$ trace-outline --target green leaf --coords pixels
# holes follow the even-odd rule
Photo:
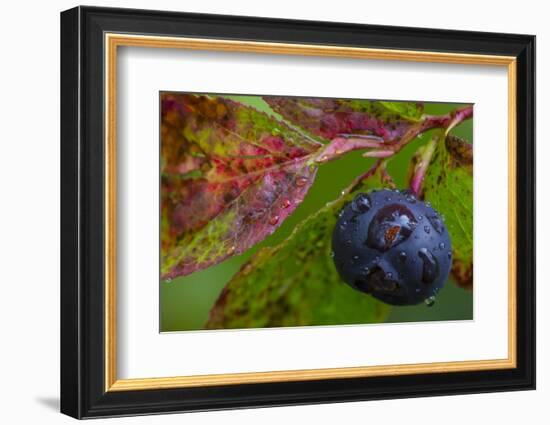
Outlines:
[[[454,136],[447,136],[445,143],[439,143],[433,155],[432,160],[426,174],[423,187],[424,199],[430,202],[445,218],[446,225],[452,240],[453,250],[453,262],[452,273],[460,286],[468,288],[472,287],[473,267],[473,180],[472,157],[472,145]]]
[[[355,182],[339,199],[330,203],[297,226],[289,238],[277,246],[261,250],[247,262],[225,287],[211,311],[206,327],[210,329],[248,328],[267,327],[375,323],[383,322],[389,313],[390,307],[365,294],[352,289],[341,280],[335,268],[330,254],[332,232],[341,209],[357,193],[383,186],[383,173],[377,172]]]
[[[420,121],[423,114],[423,104],[414,102],[399,102],[383,101],[379,101],[384,107],[393,112],[398,114],[402,117],[414,121]]]

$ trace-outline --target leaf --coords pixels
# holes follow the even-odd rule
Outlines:
[[[389,110],[394,112],[398,114],[403,118],[418,122],[422,118],[423,112],[423,104],[415,102],[398,102],[384,101],[380,101],[380,103]]]
[[[364,100],[354,100],[319,98],[283,97],[265,96],[264,100],[278,113],[293,124],[305,129],[315,135],[330,140],[344,134],[361,134],[379,136],[386,142],[394,142],[401,138],[411,126],[417,123],[422,114],[423,105],[419,103],[405,102],[387,102]]]
[[[314,180],[317,167],[309,165],[315,158],[314,153],[324,145],[307,137],[274,118],[255,109],[224,98],[185,94],[162,93],[161,152],[161,249],[162,278],[169,279],[196,271],[217,263],[230,256],[241,253],[273,232],[280,224],[300,203]]]
[[[299,224],[288,238],[277,246],[264,248],[256,253],[233,277],[223,290],[211,311],[206,329],[223,329],[292,326],[374,323],[383,322],[389,313],[391,307],[369,296],[352,289],[341,280],[335,268],[330,254],[332,232],[341,209],[358,192],[381,186],[382,173],[378,172],[368,178],[356,182],[343,196],[332,202]]]
[[[430,202],[444,217],[453,244],[453,261],[452,272],[459,285],[466,288],[472,288],[473,266],[473,161],[472,145],[454,136],[447,136],[445,143],[439,143],[434,152],[431,163],[427,170],[423,187],[424,199]]]

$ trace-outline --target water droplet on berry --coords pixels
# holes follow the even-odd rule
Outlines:
[[[430,232],[430,227],[428,226],[424,226],[424,230],[428,235]]]
[[[345,230],[347,226],[347,221],[342,221],[340,225],[340,229],[343,230]]]
[[[431,297],[426,298],[424,302],[425,302],[426,306],[431,307],[435,304],[436,298],[435,296],[431,296]]]
[[[283,209],[284,209],[288,208],[291,204],[291,201],[287,199],[285,199],[282,203],[282,205],[281,205]]]
[[[449,260],[452,258],[452,253],[450,250],[447,255]]]
[[[368,211],[371,207],[371,203],[370,200],[367,195],[363,194],[358,194],[352,202],[351,204],[351,208],[354,212],[359,213],[364,213]]]
[[[439,216],[435,215],[431,216],[428,216],[428,219],[438,234],[440,234],[443,232],[444,226],[443,222]]]
[[[358,260],[359,260],[359,256],[355,255],[354,257],[353,255],[353,260],[354,262]]]
[[[355,284],[358,289],[364,292],[369,293],[390,293],[395,292],[398,288],[398,283],[395,281],[388,278],[386,273],[382,269],[378,268],[368,275],[366,279],[360,279],[356,280]]]
[[[439,245],[439,247],[442,251],[445,247],[445,245],[442,241]]]
[[[401,251],[398,256],[398,257],[401,262],[405,262],[407,259],[407,254],[403,251]]]
[[[418,220],[423,220],[423,216],[421,215],[419,215],[418,218]]]
[[[439,266],[437,260],[429,250],[425,248],[421,248],[418,252],[418,255],[421,259],[423,264],[422,275],[422,282],[426,284],[432,284],[436,280],[439,275]]]
[[[269,222],[271,225],[275,225],[277,224],[279,220],[279,216],[278,215],[274,215],[270,218]]]
[[[387,272],[385,276],[386,279],[391,280],[393,278],[393,274],[391,272]]]
[[[369,226],[367,239],[365,242],[367,246],[378,250],[384,252],[404,241],[411,235],[417,224],[413,214],[406,206],[399,204],[391,204],[381,208],[372,220]]]

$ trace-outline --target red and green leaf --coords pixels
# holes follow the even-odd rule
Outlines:
[[[263,98],[273,109],[287,120],[317,136],[330,140],[341,135],[349,134],[360,135],[373,135],[381,138],[387,143],[396,142],[415,124],[421,120],[423,111],[423,104],[411,102],[397,102],[316,98],[288,97],[264,96]]]
[[[445,138],[445,143],[438,143],[425,176],[423,187],[423,193],[425,200],[430,201],[437,210],[444,215],[447,227],[453,243],[453,258],[452,273],[459,285],[466,288],[472,288],[473,270],[473,153],[471,144],[457,137],[450,135]]]
[[[227,99],[195,95],[162,93],[161,150],[161,249],[163,278],[168,279],[213,265],[231,255],[241,253],[273,232],[284,219],[299,205],[313,181],[317,168],[311,165],[315,153],[322,145],[262,112]]]

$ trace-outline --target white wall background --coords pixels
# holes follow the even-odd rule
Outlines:
[[[12,1],[3,5],[0,21],[1,45],[0,90],[0,191],[3,200],[0,210],[0,283],[2,290],[0,297],[0,421],[8,424],[31,423],[69,423],[71,419],[58,414],[59,348],[59,12],[79,3],[56,0],[47,2]],[[538,217],[550,215],[550,202],[544,197],[550,177],[550,167],[544,166],[542,159],[550,157],[550,132],[545,126],[550,107],[545,101],[549,91],[550,59],[550,31],[545,3],[535,0],[486,2],[464,0],[447,4],[441,0],[416,2],[397,0],[390,2],[355,2],[350,0],[299,2],[293,0],[259,1],[231,0],[205,0],[190,2],[165,0],[99,1],[95,5],[146,8],[229,14],[487,31],[529,33],[537,35],[538,115],[540,123],[538,134]],[[550,234],[543,220],[538,229],[538,312],[538,391],[292,407],[116,419],[108,422],[134,424],[148,423],[229,424],[286,423],[313,422],[319,424],[332,424],[344,421],[364,423],[452,424],[476,423],[489,420],[494,423],[509,424],[528,421],[534,424],[549,422],[547,404],[550,397],[550,311],[545,301],[550,297],[543,261],[550,255],[550,250],[544,241]]]

